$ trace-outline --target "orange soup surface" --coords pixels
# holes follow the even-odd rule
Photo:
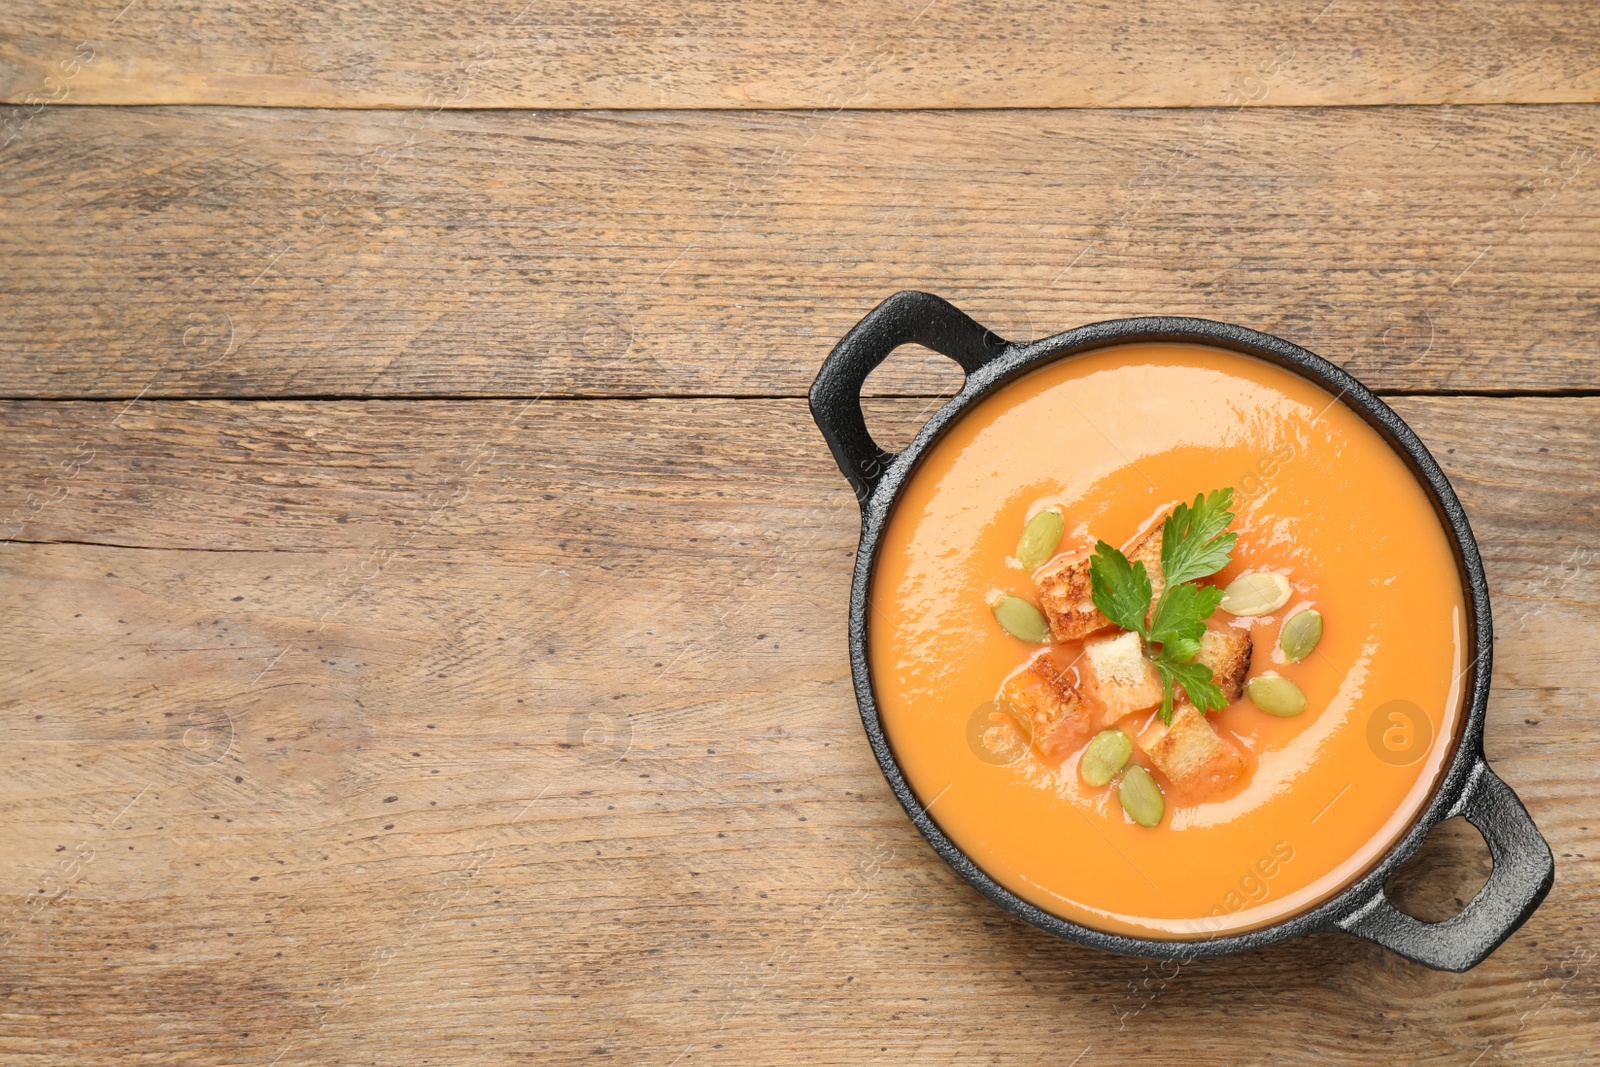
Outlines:
[[[1229,933],[1282,921],[1335,893],[1374,862],[1422,808],[1454,743],[1466,661],[1467,623],[1460,575],[1442,522],[1402,458],[1351,408],[1300,376],[1248,356],[1197,345],[1141,343],[1064,358],[1008,384],[965,413],[925,455],[902,492],[877,551],[868,623],[870,673],[885,731],[905,776],[942,831],[992,878],[1043,910],[1093,928],[1136,936],[1181,939]],[[1286,576],[1293,593],[1281,610],[1247,619],[1214,616],[1254,639],[1248,678],[1274,672],[1292,680],[1307,697],[1303,713],[1278,719],[1241,698],[1204,719],[1241,754],[1249,773],[1227,790],[1196,799],[1163,779],[1167,804],[1158,826],[1140,826],[1124,813],[1115,788],[1092,788],[1077,773],[1082,751],[1047,754],[1024,738],[994,702],[1003,683],[1041,649],[1002,630],[989,606],[1002,593],[1037,601],[1032,575],[1014,559],[1019,533],[1042,508],[1059,508],[1066,522],[1060,553],[1087,552],[1098,538],[1124,548],[1178,503],[1232,486],[1237,541],[1228,567],[1202,582],[1223,587],[1239,575],[1266,569]],[[1309,606],[1325,619],[1321,643],[1299,663],[1286,660],[1277,641],[1284,620]],[[1154,712],[1122,724],[1135,734]],[[1051,647],[1046,655],[1073,655],[1070,645]]]

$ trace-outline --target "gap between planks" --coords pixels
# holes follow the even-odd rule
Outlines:
[[[507,113],[514,114],[567,114],[599,113],[683,115],[731,113],[756,117],[766,114],[806,115],[847,113],[854,115],[893,114],[1023,115],[1062,112],[1181,112],[1200,111],[1237,112],[1376,110],[1434,111],[1461,108],[1600,107],[1600,92],[1580,92],[1547,99],[1472,100],[1259,102],[1230,105],[1219,101],[1172,103],[1100,103],[987,106],[926,105],[833,107],[823,104],[749,107],[698,105],[603,104],[587,105],[501,105],[441,106],[436,113],[459,115]],[[51,109],[137,109],[154,111],[199,109],[360,113],[367,112],[387,113],[426,110],[413,103],[325,103],[313,105],[264,101],[241,103],[218,101],[191,101],[169,102],[69,100],[48,103]],[[0,97],[0,107],[17,107],[19,103]]]

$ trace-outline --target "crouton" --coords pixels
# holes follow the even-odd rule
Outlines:
[[[1194,661],[1211,668],[1214,681],[1222,691],[1226,700],[1231,703],[1240,698],[1251,661],[1253,643],[1249,630],[1231,627],[1208,628],[1202,639],[1200,650]]]
[[[1164,525],[1164,520],[1156,524],[1153,530],[1127,550],[1125,554],[1131,563],[1143,562],[1145,566],[1152,588],[1152,611],[1155,602],[1159,600],[1165,587],[1165,580],[1161,562]]]
[[[1062,665],[1055,652],[1047,651],[1036,656],[1024,667],[1005,680],[999,695],[999,702],[1008,704],[1024,723],[1036,748],[1045,755],[1057,759],[1063,758],[1086,743],[1098,727],[1094,709],[1081,693],[1079,673],[1073,664]]]
[[[1242,775],[1245,769],[1244,758],[1235,746],[1218,735],[1204,715],[1188,702],[1180,702],[1175,707],[1171,726],[1163,725],[1157,717],[1136,739],[1140,748],[1178,791],[1192,798],[1201,799],[1219,792]]]
[[[1114,625],[1093,605],[1089,555],[1064,557],[1041,568],[1034,576],[1040,606],[1049,623],[1052,636],[1058,641],[1076,640],[1109,628]]]
[[[1101,708],[1100,726],[1109,726],[1129,714],[1150,708],[1160,702],[1163,691],[1159,675],[1151,662],[1143,653],[1143,641],[1137,633],[1124,631],[1115,635],[1094,637],[1084,643],[1085,677],[1083,687]]]

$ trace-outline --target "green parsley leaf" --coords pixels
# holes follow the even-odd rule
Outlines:
[[[1164,646],[1164,651],[1173,662],[1186,663],[1198,653],[1200,640],[1205,632],[1205,621],[1217,610],[1224,592],[1212,586],[1201,587],[1190,582],[1169,588],[1158,602],[1155,617],[1150,627],[1148,639]]]
[[[1182,664],[1192,661],[1198,653],[1201,647],[1200,636],[1184,636],[1170,635],[1166,641],[1162,644],[1161,653],[1169,662]],[[1203,632],[1203,623],[1200,628]]]
[[[1229,486],[1195,498],[1193,505],[1179,504],[1165,521],[1163,530],[1162,561],[1163,574],[1169,587],[1216,573],[1228,564],[1237,535],[1223,532],[1236,516],[1230,511],[1233,490]]]
[[[1121,551],[1102,540],[1097,542],[1095,555],[1089,560],[1093,603],[1109,620],[1125,629],[1144,635],[1146,618],[1153,592],[1151,583],[1143,561],[1132,564]]]
[[[1205,713],[1224,708],[1227,702],[1220,688],[1214,683],[1212,670],[1204,664],[1194,663],[1169,663],[1165,667],[1177,684],[1181,685],[1189,699],[1200,712]],[[1170,724],[1170,709],[1163,721]],[[1158,658],[1156,662],[1160,672],[1162,659]]]
[[[1163,724],[1170,726],[1174,712],[1174,685],[1181,686],[1191,702],[1203,713],[1223,708],[1227,703],[1220,689],[1215,683],[1210,668],[1199,663],[1177,663],[1159,654],[1153,662],[1163,682],[1163,701],[1158,713]]]
[[[1174,713],[1174,685],[1175,679],[1169,662],[1158,656],[1153,661],[1162,682],[1163,694],[1162,702],[1158,712],[1159,720],[1165,725],[1170,726]]]

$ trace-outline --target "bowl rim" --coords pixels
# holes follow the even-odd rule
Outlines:
[[[1130,956],[1199,959],[1249,950],[1312,933],[1334,930],[1368,907],[1397,868],[1414,854],[1435,824],[1452,815],[1483,759],[1482,742],[1492,671],[1493,636],[1488,587],[1478,547],[1458,497],[1431,454],[1400,416],[1350,374],[1314,353],[1270,334],[1210,319],[1176,316],[1145,316],[1098,321],[1031,342],[1006,343],[996,356],[969,372],[961,389],[924,423],[906,449],[886,459],[881,476],[861,500],[862,527],[851,586],[849,633],[853,683],[863,724],[880,769],[913,823],[943,860],[984,896],[1033,926],[1080,944]],[[1028,902],[985,872],[947,837],[914,794],[897,762],[880,718],[867,660],[868,607],[871,579],[890,513],[922,456],[962,415],[1002,387],[1041,366],[1109,347],[1144,342],[1172,342],[1205,345],[1264,360],[1313,382],[1360,415],[1405,461],[1428,496],[1448,536],[1461,578],[1468,623],[1469,684],[1464,687],[1451,746],[1428,796],[1400,831],[1366,868],[1329,895],[1276,922],[1241,930],[1195,937],[1145,937],[1115,933],[1066,919]]]

